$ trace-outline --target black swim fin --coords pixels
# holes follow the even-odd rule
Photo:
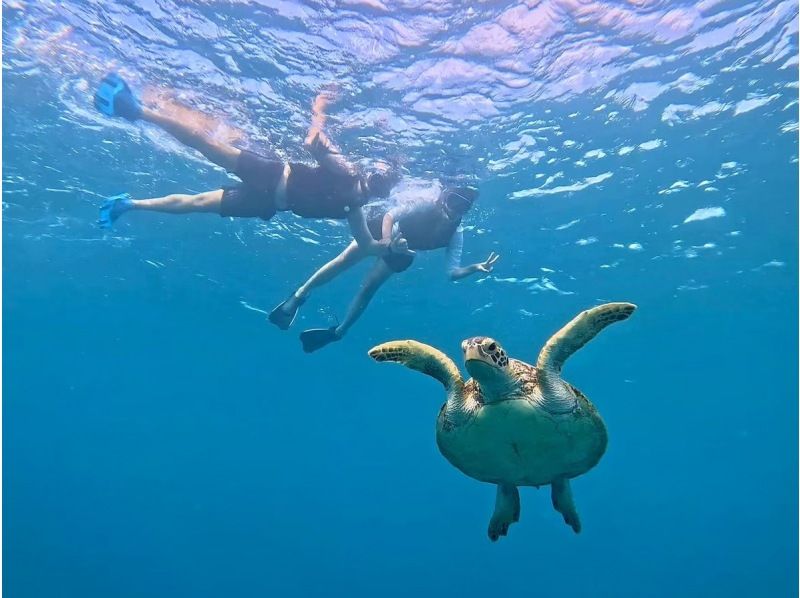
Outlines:
[[[305,298],[295,299],[294,310],[285,310],[284,307],[287,302],[291,301],[294,297],[292,296],[274,308],[268,317],[268,320],[282,330],[288,330],[294,321],[300,307],[305,303],[306,299]]]
[[[303,350],[307,353],[311,353],[324,347],[332,342],[342,339],[336,332],[337,327],[333,326],[329,328],[317,329],[310,329],[301,333],[300,338],[303,346]]]

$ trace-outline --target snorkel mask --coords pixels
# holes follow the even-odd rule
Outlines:
[[[441,199],[449,211],[462,215],[469,211],[479,194],[477,189],[469,187],[458,187],[454,188],[448,188],[442,191]]]

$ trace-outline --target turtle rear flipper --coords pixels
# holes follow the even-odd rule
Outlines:
[[[506,536],[510,525],[519,521],[520,515],[520,500],[518,487],[509,485],[497,485],[495,509],[489,524],[488,535],[491,541],[495,542],[502,536]]]
[[[581,524],[573,499],[569,480],[561,478],[553,481],[551,485],[551,497],[554,508],[563,516],[565,523],[571,527],[576,534],[581,532]]]

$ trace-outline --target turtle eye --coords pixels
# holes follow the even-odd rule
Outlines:
[[[498,345],[494,342],[493,342],[489,344],[487,348],[488,351],[493,352],[496,350],[497,346]]]

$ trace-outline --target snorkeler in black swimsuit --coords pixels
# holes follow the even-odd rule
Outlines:
[[[362,207],[372,199],[386,197],[399,179],[398,170],[384,163],[376,163],[370,172],[362,172],[346,159],[323,131],[328,95],[322,93],[315,99],[312,109],[312,123],[304,144],[317,162],[317,166],[272,160],[251,152],[214,140],[192,125],[148,107],[143,106],[124,81],[113,73],[104,79],[95,95],[95,106],[108,116],[120,116],[131,121],[143,120],[158,126],[185,145],[198,151],[209,160],[236,175],[242,182],[236,185],[193,195],[176,194],[150,199],[133,199],[127,194],[118,195],[107,199],[101,207],[99,224],[106,229],[124,213],[133,210],[142,210],[178,214],[201,212],[216,213],[224,217],[260,218],[267,221],[280,211],[289,211],[304,218],[347,219],[356,242],[369,254],[386,254],[389,242],[376,241],[369,232]]]

